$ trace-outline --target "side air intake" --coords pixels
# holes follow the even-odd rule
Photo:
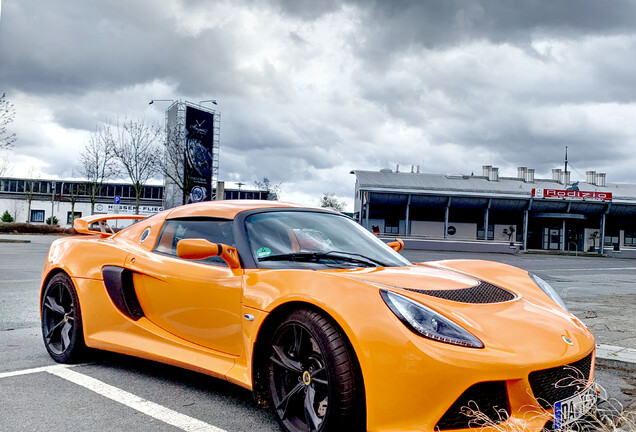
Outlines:
[[[105,266],[102,271],[105,286],[109,296],[117,308],[126,316],[136,321],[145,316],[137,298],[134,288],[132,276],[132,272],[124,268],[115,266]]]

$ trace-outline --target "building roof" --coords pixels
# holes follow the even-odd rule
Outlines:
[[[532,195],[532,189],[546,189],[565,190],[569,187],[560,182],[550,179],[534,179],[534,181],[526,181],[513,177],[500,177],[496,180],[490,180],[485,176],[451,174],[447,175],[441,174],[415,173],[403,172],[353,170],[357,180],[357,188],[379,192],[427,194],[438,193],[448,195],[468,195],[524,199],[529,199]],[[605,187],[585,182],[579,180],[578,185],[579,191],[600,192],[612,192],[613,202],[622,201],[636,203],[636,184],[606,183]]]

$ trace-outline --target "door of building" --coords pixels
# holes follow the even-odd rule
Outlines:
[[[583,228],[576,227],[572,228],[567,228],[567,239],[566,250],[571,251],[583,251],[584,245],[584,233]]]
[[[548,250],[559,250],[561,245],[561,237],[562,233],[560,228],[548,227],[544,227],[543,249]]]

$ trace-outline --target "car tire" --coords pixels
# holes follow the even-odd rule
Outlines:
[[[288,314],[273,331],[267,359],[267,369],[269,385],[269,401],[277,419],[285,431],[289,432],[361,430],[365,430],[363,410],[359,409],[364,393],[361,383],[361,375],[352,349],[339,327],[328,317],[316,311],[301,309]]]
[[[64,273],[58,273],[49,280],[42,296],[41,315],[42,332],[45,346],[51,357],[58,363],[74,363],[84,360],[88,350],[85,344],[82,325],[82,317],[76,289],[70,277]]]

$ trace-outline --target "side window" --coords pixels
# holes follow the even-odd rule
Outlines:
[[[194,219],[186,218],[184,219],[174,219],[166,221],[154,250],[156,252],[173,256],[177,256],[176,248],[179,241],[183,239],[204,239],[214,243],[222,243],[233,246],[234,244],[232,221],[227,219],[199,218]],[[203,260],[196,261],[215,265],[227,265],[220,257],[210,257]]]

